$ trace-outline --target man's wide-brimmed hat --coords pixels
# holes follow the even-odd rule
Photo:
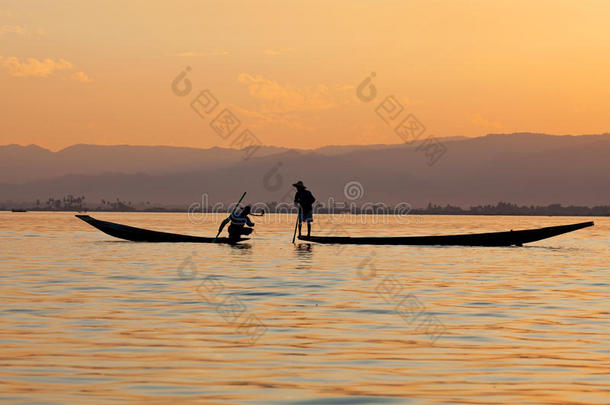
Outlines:
[[[302,181],[298,181],[297,183],[292,184],[292,186],[299,188],[306,188],[303,183]]]

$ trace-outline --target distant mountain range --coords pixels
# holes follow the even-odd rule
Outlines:
[[[292,199],[290,183],[302,179],[319,200],[326,202],[332,197],[336,201],[407,203],[415,207],[424,207],[429,203],[468,206],[506,201],[521,204],[547,204],[606,205],[610,204],[610,134],[571,136],[556,136],[529,133],[491,134],[483,137],[442,139],[447,152],[431,167],[424,153],[415,146],[404,145],[330,146],[312,150],[300,150],[262,146],[249,160],[243,160],[244,151],[220,148],[201,149],[159,146],[118,146],[74,145],[55,153],[37,146],[0,145],[0,202],[43,201],[68,195],[84,195],[88,204],[95,204],[104,199],[179,206],[187,206],[206,193],[210,202],[232,202],[244,191],[248,191],[248,200],[264,202]],[[363,187],[355,194],[362,194],[359,199],[349,200],[344,193],[345,184],[351,181],[359,183]]]

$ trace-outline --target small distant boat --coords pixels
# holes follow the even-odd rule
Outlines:
[[[10,211],[15,212],[27,212],[27,210],[23,209],[13,209]]]
[[[111,236],[129,241],[142,242],[182,242],[205,243],[222,243],[233,244],[247,240],[250,238],[242,238],[238,240],[231,239],[224,237],[220,238],[193,236],[162,232],[133,227],[111,222],[98,220],[88,215],[74,215],[78,218],[101,231]]]
[[[521,246],[525,243],[533,242],[592,226],[595,222],[584,222],[575,224],[556,226],[534,229],[503,232],[436,236],[389,237],[352,237],[330,236],[299,236],[299,239],[304,241],[331,244],[356,244],[379,245],[428,245],[481,246]]]

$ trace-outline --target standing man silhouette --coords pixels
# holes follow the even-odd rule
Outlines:
[[[307,237],[309,237],[311,232],[311,222],[313,222],[313,204],[316,200],[315,198],[309,190],[307,190],[302,181],[298,181],[298,182],[292,185],[297,189],[294,199],[294,203],[300,207],[299,213],[298,224],[298,233],[301,237],[301,232],[302,222],[307,222]]]

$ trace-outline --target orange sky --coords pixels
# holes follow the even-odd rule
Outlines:
[[[479,136],[491,132],[527,131],[560,134],[607,133],[610,85],[610,1],[361,1],[150,1],[0,1],[0,143],[36,144],[55,150],[77,143],[118,144],[159,144],[198,147],[229,146],[230,140],[221,139],[208,125],[213,116],[201,119],[188,104],[201,90],[209,89],[223,107],[228,107],[264,144],[303,148],[334,144],[400,143],[400,139],[374,112],[381,99],[392,94],[404,105],[405,114],[412,113],[426,126],[428,133],[438,136]],[[357,99],[355,87],[373,71],[378,98],[367,104]],[[194,90],[186,97],[178,97],[171,91],[171,82],[187,66],[193,68],[188,76]]]

